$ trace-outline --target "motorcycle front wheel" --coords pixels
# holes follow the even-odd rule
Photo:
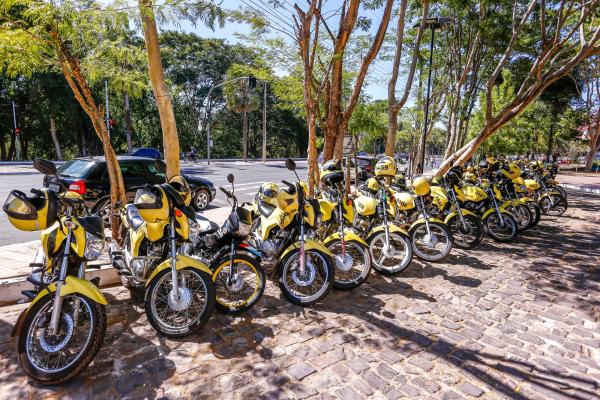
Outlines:
[[[501,213],[502,219],[499,218],[497,212],[493,212],[483,220],[483,225],[486,232],[492,239],[499,242],[506,243],[513,241],[516,237],[518,232],[516,219],[510,215]]]
[[[216,306],[220,311],[231,314],[236,314],[244,312],[253,307],[260,299],[264,292],[266,279],[264,271],[261,265],[257,260],[245,255],[236,255],[234,259],[235,274],[230,278],[230,264],[229,255],[227,254],[219,261],[212,278],[214,283],[216,296]]]
[[[172,277],[170,268],[161,271],[153,278],[148,287],[145,298],[145,311],[149,322],[155,330],[166,337],[175,338],[184,337],[193,333],[198,330],[207,322],[213,311],[215,304],[215,291],[211,276],[204,272],[191,267],[187,267],[178,271],[179,288],[179,297],[171,296],[172,288]]]
[[[327,255],[315,249],[305,250],[305,264],[303,272],[300,268],[300,249],[293,249],[281,262],[278,281],[280,289],[287,300],[294,304],[302,306],[308,306],[317,303],[327,296],[333,285],[335,274],[335,269],[333,260]]]
[[[53,385],[65,382],[77,376],[91,363],[98,351],[103,341],[106,329],[106,311],[105,306],[101,305],[78,293],[74,293],[63,297],[58,329],[54,336],[47,332],[54,303],[54,294],[48,294],[37,301],[27,313],[18,340],[18,353],[19,361],[23,369],[33,380],[48,385]]]
[[[543,213],[552,216],[561,216],[566,211],[568,207],[567,200],[562,195],[556,194],[551,194],[548,196],[544,196],[540,201],[540,207]],[[552,199],[549,199],[551,195]]]
[[[335,271],[334,288],[342,290],[347,290],[355,288],[359,286],[366,281],[370,273],[371,267],[371,260],[368,248],[359,242],[352,240],[345,241],[346,258],[342,257],[342,242],[338,238],[328,243],[327,247],[334,255]]]
[[[483,226],[480,218],[474,215],[463,215],[464,225],[457,214],[448,221],[447,225],[449,228],[454,240],[454,245],[460,248],[467,249],[476,248],[481,241],[483,236]]]
[[[385,232],[379,232],[369,239],[369,250],[372,258],[373,268],[383,275],[390,275],[398,273],[407,268],[412,259],[413,251],[410,239],[407,235],[396,232],[390,232],[389,237],[389,248],[386,249]]]
[[[533,222],[534,218],[529,208],[522,204],[516,204],[506,209],[513,215],[513,216],[517,223],[517,228],[518,232],[522,232],[531,227]]]
[[[435,222],[429,222],[429,232],[427,229],[427,225],[424,223],[418,225],[410,231],[411,242],[414,253],[421,259],[428,261],[439,261],[449,254],[453,245],[453,237],[446,225]]]

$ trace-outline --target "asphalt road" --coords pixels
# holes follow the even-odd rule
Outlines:
[[[186,163],[182,165],[182,172],[186,174],[197,174],[213,182],[216,187],[220,185],[230,189],[231,187],[226,178],[228,173],[232,173],[235,177],[235,192],[240,202],[251,201],[258,188],[263,182],[268,181],[279,183],[282,179],[293,181],[295,177],[293,173],[286,169],[283,161],[260,163],[226,162],[214,162],[209,166],[205,162],[197,164]],[[11,190],[16,189],[28,193],[31,188],[41,188],[42,176],[32,168],[26,172],[22,171],[4,173],[0,171],[0,202],[4,202]],[[8,222],[6,214],[0,210],[0,246],[35,240],[39,239],[39,232],[23,232],[15,228]],[[217,189],[217,194],[216,198],[209,207],[211,208],[228,206],[225,195]],[[303,180],[307,177],[306,162],[297,162],[297,172]]]

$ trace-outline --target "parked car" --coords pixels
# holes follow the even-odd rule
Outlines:
[[[109,226],[110,206],[110,187],[108,174],[104,157],[96,157],[92,158],[78,158],[66,162],[57,169],[57,174],[60,181],[70,190],[81,194],[86,204],[91,211],[100,213],[104,219],[105,225]],[[155,184],[165,182],[165,175],[158,170],[155,163],[160,161],[151,158],[128,156],[117,156],[125,186],[127,199],[132,202],[138,188],[146,184]],[[216,191],[212,182],[196,175],[182,174],[188,182],[192,190],[193,196],[192,204],[196,210],[200,211],[206,208],[216,196]],[[44,186],[48,185],[47,175],[44,179]]]
[[[155,159],[162,159],[162,156],[159,150],[155,148],[134,148],[129,154],[130,156],[141,157],[145,157]]]
[[[362,172],[358,180],[363,181],[373,176],[374,167],[376,163],[376,159],[374,157],[366,156],[357,156],[357,160],[358,164]]]

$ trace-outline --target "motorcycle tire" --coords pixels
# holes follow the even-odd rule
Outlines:
[[[427,231],[427,227],[425,223],[416,225],[410,232],[411,243],[414,254],[419,258],[426,261],[439,261],[446,257],[452,249],[453,245],[453,237],[449,229],[445,224],[436,222],[430,221],[429,226],[430,231],[433,235],[431,241],[436,243],[430,244],[424,242],[428,239]],[[442,245],[438,251],[437,245],[440,244],[438,237],[442,239]],[[418,234],[423,234],[423,240],[418,239]]]
[[[179,275],[183,273],[187,274],[186,282],[189,284],[193,278],[205,288],[205,304],[198,317],[179,326],[169,325],[159,316],[156,308],[158,299],[161,299],[172,312],[173,308],[168,303],[168,299],[171,286],[171,269],[169,268],[162,270],[155,276],[147,287],[145,299],[145,310],[147,318],[152,327],[160,334],[166,337],[173,338],[179,338],[187,336],[199,330],[208,320],[212,313],[215,306],[215,291],[211,276],[204,272],[190,267],[185,267],[178,271]],[[162,290],[163,298],[159,297],[158,290]],[[189,318],[189,313],[185,318]],[[189,309],[189,303],[187,309]]]
[[[551,203],[548,196],[541,198],[540,203],[540,207],[542,212],[547,215],[554,216],[562,216],[568,207],[568,203],[566,199],[562,195],[556,194],[551,194],[553,202]]]
[[[368,239],[369,247],[369,251],[371,256],[373,268],[382,275],[391,275],[399,273],[406,269],[412,260],[413,255],[413,251],[410,238],[408,235],[397,232],[390,232],[390,238],[393,243],[391,245],[402,245],[403,249],[402,252],[405,253],[400,262],[389,265],[384,264],[389,257],[381,258],[384,254],[382,250],[378,254],[375,250],[376,245],[381,241],[382,247],[385,241],[385,232],[379,232]],[[396,251],[394,247],[394,253]]]
[[[79,300],[81,309],[85,308],[88,312],[90,329],[85,344],[74,360],[67,365],[55,371],[35,365],[30,353],[33,343],[31,330],[38,324],[38,315],[48,321],[50,320],[49,314],[53,304],[54,294],[49,293],[37,301],[26,314],[18,339],[18,358],[23,369],[32,380],[47,385],[54,385],[66,382],[79,375],[92,361],[102,345],[106,331],[107,321],[106,307],[78,293],[72,294],[64,297],[61,314],[65,311],[68,298],[75,297]],[[73,338],[72,333],[68,344],[72,343]],[[74,319],[70,316],[71,325]]]
[[[341,259],[341,240],[336,239],[329,242],[326,246],[334,255],[335,271],[335,276],[333,285],[335,289],[344,290],[348,290],[353,289],[359,286],[367,280],[370,274],[371,268],[371,260],[368,248],[358,241],[352,240],[345,241],[346,252],[355,254],[348,256],[353,259],[352,264],[349,268],[344,265],[344,260]]]
[[[264,293],[266,281],[265,273],[260,263],[257,259],[241,254],[237,254],[234,259],[234,262],[237,267],[238,275],[231,285],[227,284],[230,260],[228,253],[218,261],[212,277],[214,283],[216,298],[216,306],[219,311],[229,314],[238,314],[246,311],[252,308],[260,299]],[[233,299],[234,295],[238,295],[239,299]],[[243,267],[244,271],[240,271]]]
[[[507,210],[512,214],[515,219],[517,223],[517,228],[519,233],[524,231],[531,227],[533,222],[534,218],[529,208],[522,204],[517,204],[512,206]]]
[[[526,203],[526,204],[530,211],[533,217],[532,222],[530,226],[530,228],[538,225],[541,218],[541,214],[542,212],[539,206],[539,205],[532,201]]]
[[[565,189],[562,186],[558,185],[556,186],[554,186],[553,189],[554,189],[560,193],[564,198],[566,201],[567,199],[567,193]]]
[[[307,282],[301,280],[306,277],[295,274],[296,270],[295,265],[299,260],[299,249],[293,249],[278,265],[279,269],[278,274],[278,282],[280,289],[287,300],[292,303],[301,306],[309,306],[318,302],[325,298],[333,286],[335,275],[334,261],[327,255],[316,249],[305,250],[305,262],[308,266],[309,257],[313,257],[321,263],[321,267],[315,267],[313,262],[311,267],[306,271],[304,275],[309,274],[308,278],[316,279],[318,275],[322,283],[316,292],[307,296],[299,290],[301,288],[308,286]],[[297,291],[293,289],[290,284],[293,284],[299,288]]]
[[[472,249],[478,246],[483,237],[483,226],[480,218],[474,215],[464,215],[463,217],[468,228],[463,227],[461,223],[460,218],[456,215],[449,219],[447,223],[454,240],[454,245],[463,249]]]
[[[518,234],[517,223],[515,219],[510,215],[502,214],[503,219],[505,222],[506,226],[503,227],[498,225],[498,216],[496,212],[495,211],[482,220],[485,232],[494,240],[498,242],[505,243],[511,242],[516,238]],[[505,235],[500,234],[492,228],[499,228],[506,231]]]

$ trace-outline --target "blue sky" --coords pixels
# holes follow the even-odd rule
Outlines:
[[[287,29],[286,23],[292,24],[293,0],[279,0],[281,7],[275,8],[266,6],[268,0],[224,0],[221,5],[228,9],[248,9],[259,10],[264,13],[275,26]],[[202,37],[222,38],[232,42],[244,43],[236,38],[237,33],[245,34],[250,32],[250,27],[245,24],[228,21],[223,28],[217,28],[213,31],[200,24],[195,27],[190,23],[184,22],[176,26],[164,26],[168,29],[175,29],[195,33]],[[363,87],[363,92],[374,100],[381,99],[387,99],[387,82],[391,69],[391,62],[378,60],[369,69],[370,82]],[[328,19],[331,29],[335,29],[339,20],[336,14],[341,5],[341,0],[324,0],[323,15]],[[373,20],[371,31],[375,32],[381,18],[382,10],[361,10],[361,16],[367,16]],[[396,21],[392,20],[388,29],[388,33],[395,25]],[[399,79],[399,89],[402,89],[402,75]],[[302,8],[306,8],[305,3],[301,1]],[[285,38],[283,34],[276,35]]]

